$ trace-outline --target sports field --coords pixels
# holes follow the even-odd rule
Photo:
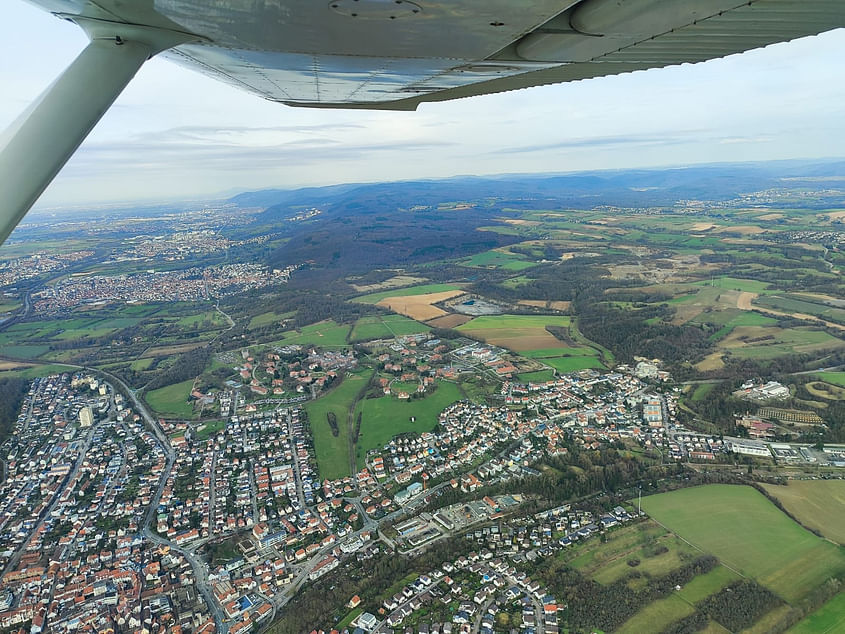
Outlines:
[[[770,485],[763,485],[768,492],[779,500],[784,507],[804,525],[819,531],[826,537],[840,544],[845,544],[845,480],[790,480],[786,486]]]
[[[453,383],[442,381],[437,384],[437,389],[423,398],[401,401],[392,395],[374,399],[365,399],[358,402],[354,415],[362,414],[362,424],[357,446],[357,459],[359,466],[363,465],[367,450],[381,447],[389,442],[395,435],[408,432],[420,433],[432,430],[436,424],[440,413],[447,406],[463,398],[459,388]],[[415,422],[411,422],[410,417],[416,417]]]
[[[150,406],[154,410],[161,415],[189,418],[193,415],[193,404],[187,401],[194,381],[190,379],[183,382],[166,386],[146,393],[143,398]]]
[[[738,573],[753,578],[789,602],[797,602],[830,577],[845,573],[845,553],[843,549],[812,534],[787,517],[762,495],[751,487],[731,485],[706,485],[647,497],[642,500],[643,509],[652,517],[697,547],[718,557],[720,561]]]

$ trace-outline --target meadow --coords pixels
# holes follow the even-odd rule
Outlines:
[[[822,372],[815,375],[816,377],[825,382],[834,385],[845,388],[845,372]]]
[[[697,547],[718,557],[722,563],[740,574],[750,577],[791,603],[799,601],[830,577],[845,574],[845,553],[842,549],[814,535],[790,519],[754,488],[735,485],[706,485],[642,498],[642,507],[649,515]]]
[[[434,283],[436,284],[427,284],[369,294],[358,297],[353,301],[369,304],[375,304],[384,299],[397,296],[411,296],[459,290],[460,286],[456,284]]]
[[[193,405],[188,400],[193,383],[193,379],[189,379],[180,383],[170,385],[154,390],[145,393],[143,398],[152,409],[160,415],[184,418],[190,418],[193,414]]]
[[[526,261],[524,256],[516,254],[503,250],[490,250],[492,251],[483,252],[466,259],[461,262],[465,266],[481,268],[501,268],[506,270],[519,271],[536,266],[536,262]]]
[[[788,630],[788,634],[834,634],[845,630],[845,592],[840,592],[817,610],[806,617],[792,628]]]
[[[285,319],[294,315],[294,312],[281,313],[277,313],[273,311],[258,314],[251,318],[247,328],[250,330],[273,324],[279,323]]]
[[[779,500],[784,507],[804,525],[818,531],[826,537],[840,544],[845,544],[845,480],[790,480],[786,486],[763,484],[766,491]]]
[[[362,317],[356,322],[350,336],[350,341],[364,341],[376,339],[387,339],[396,337],[427,332],[432,328],[401,315],[386,315],[382,316]]]
[[[569,329],[571,318],[567,316],[522,315],[495,315],[477,317],[469,322],[457,327],[457,330],[492,344],[519,352],[535,350],[548,350],[556,347],[565,348],[559,340],[546,330],[546,326],[556,326]]]
[[[308,415],[319,472],[321,479],[334,479],[349,475],[349,443],[348,432],[349,412],[361,390],[365,387],[370,376],[370,372],[348,373],[339,386],[333,388],[325,395],[306,404],[305,409]],[[330,411],[337,417],[339,436],[334,436],[328,423],[327,415]]]
[[[461,391],[454,383],[442,381],[437,384],[437,389],[423,398],[401,401],[393,396],[386,396],[374,399],[364,399],[358,402],[355,409],[355,417],[362,413],[362,423],[357,445],[357,460],[359,467],[363,465],[367,451],[384,446],[395,436],[402,433],[413,432],[420,433],[430,431],[436,426],[440,412],[449,405],[463,398]],[[413,423],[411,417],[416,419]]]
[[[292,345],[314,345],[331,348],[344,347],[348,345],[347,340],[351,327],[345,324],[339,325],[333,321],[322,321],[297,330],[284,333],[284,338],[274,343],[281,346]]]

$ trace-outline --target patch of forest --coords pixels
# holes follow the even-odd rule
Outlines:
[[[27,379],[12,377],[5,378],[0,378],[0,445],[8,438],[12,431],[22,404],[27,394],[30,383]]]

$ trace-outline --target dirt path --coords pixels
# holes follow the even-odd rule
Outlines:
[[[758,297],[758,293],[748,292],[740,292],[737,298],[736,304],[738,309],[745,310],[753,310],[752,301]]]

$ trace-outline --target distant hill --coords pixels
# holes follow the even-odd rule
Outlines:
[[[264,221],[276,217],[287,217],[291,208],[343,204],[347,210],[378,213],[390,208],[412,205],[435,205],[443,202],[494,197],[515,202],[544,199],[575,208],[591,208],[597,205],[643,206],[672,204],[681,199],[725,200],[744,193],[782,186],[785,179],[845,187],[845,160],[826,161],[782,161],[755,163],[725,164],[653,169],[594,171],[564,174],[501,175],[484,177],[469,176],[446,179],[363,184],[350,184],[289,190],[266,190],[240,194],[229,200],[239,206],[266,207]]]
[[[313,260],[318,266],[337,269],[339,275],[385,266],[403,266],[469,255],[516,241],[504,233],[477,230],[481,227],[499,224],[506,208],[529,209],[559,208],[590,209],[600,206],[638,207],[671,206],[682,200],[725,201],[745,194],[795,184],[826,189],[845,186],[845,160],[831,161],[782,161],[766,163],[724,164],[658,169],[592,171],[572,174],[507,175],[344,185],[286,190],[268,190],[244,193],[229,200],[238,206],[266,207],[244,231],[262,232],[281,231],[289,237],[287,243],[269,256],[271,265],[284,265]],[[321,214],[303,221],[286,222],[312,206],[321,209]],[[845,204],[845,194],[841,201],[828,197],[819,205]],[[786,198],[781,206],[795,204]]]

